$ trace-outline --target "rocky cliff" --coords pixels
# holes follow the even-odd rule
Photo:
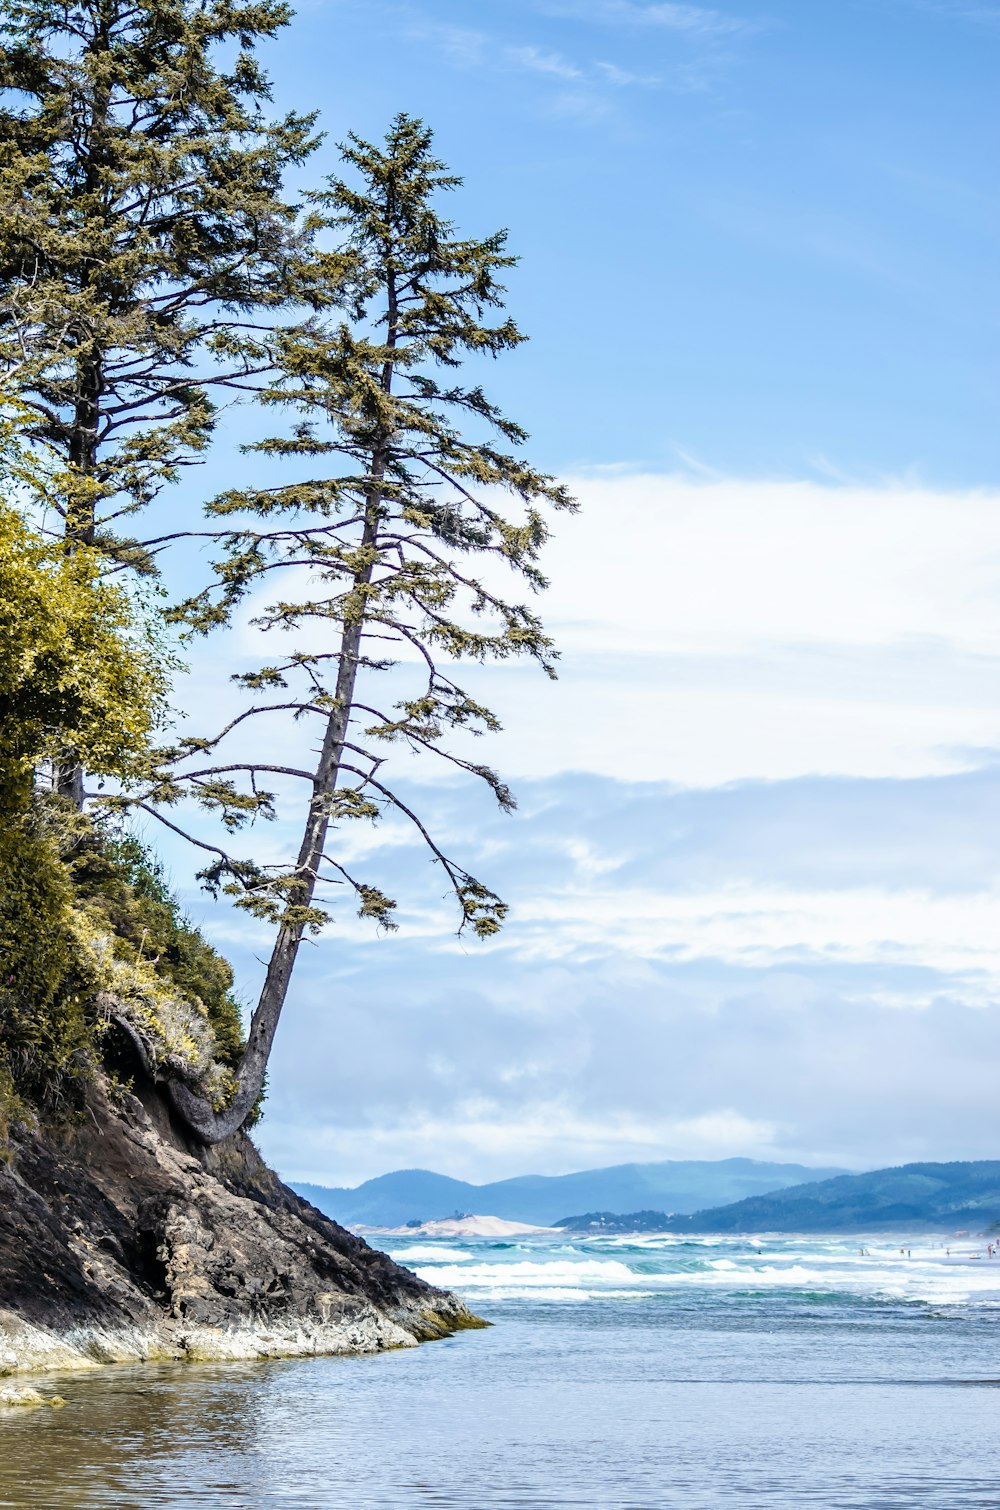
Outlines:
[[[164,1359],[247,1359],[327,1353],[358,1353],[407,1346],[481,1324],[454,1295],[433,1289],[299,1198],[266,1168],[249,1139],[241,1134],[210,1152],[188,1146],[172,1124],[163,1099],[151,1085],[112,1104],[100,1075],[88,1091],[85,1108],[67,1125],[13,1133],[0,1161],[0,1372]]]

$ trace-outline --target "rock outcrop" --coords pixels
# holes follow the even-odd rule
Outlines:
[[[431,1287],[326,1217],[279,1182],[243,1134],[208,1152],[184,1145],[159,1094],[152,1086],[112,1107],[100,1080],[71,1128],[14,1135],[0,1167],[0,1372],[167,1359],[247,1359],[327,1353],[360,1353],[410,1345],[481,1324],[455,1296]]]

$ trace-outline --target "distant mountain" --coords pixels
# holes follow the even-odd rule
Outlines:
[[[918,1163],[800,1184],[686,1215],[643,1210],[629,1216],[617,1216],[605,1211],[591,1211],[582,1216],[563,1218],[557,1224],[576,1231],[652,1231],[682,1232],[699,1233],[872,1231],[891,1229],[982,1230],[1000,1221],[1000,1160],[941,1163]]]
[[[667,1230],[671,1217],[661,1211],[650,1210],[626,1214],[607,1212],[592,1212],[577,1216],[560,1219],[553,1226],[578,1234],[628,1234],[661,1233]]]
[[[291,1187],[326,1214],[345,1225],[398,1226],[471,1212],[539,1225],[550,1225],[571,1210],[628,1211],[654,1207],[681,1214],[841,1173],[835,1170],[736,1158],[717,1161],[669,1161],[622,1165],[559,1176],[523,1176],[478,1186],[425,1170],[403,1170],[377,1177],[355,1188],[335,1188],[295,1182]]]

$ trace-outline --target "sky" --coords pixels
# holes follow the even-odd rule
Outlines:
[[[509,308],[532,340],[482,374],[491,394],[533,433],[527,454],[568,482],[583,508],[557,521],[544,564],[552,584],[540,607],[562,651],[558,683],[509,664],[471,677],[506,725],[484,754],[515,784],[518,813],[498,814],[485,793],[404,764],[399,779],[455,853],[511,902],[511,920],[496,943],[458,940],[435,873],[395,819],[343,838],[358,864],[400,898],[400,933],[380,936],[345,909],[304,959],[279,1031],[260,1146],[286,1177],[340,1185],[416,1164],[475,1181],[645,1159],[744,1155],[863,1168],[915,1159],[996,1157],[1000,1140],[1000,491],[995,78],[1000,48],[1000,6],[974,0],[721,0],[713,7],[628,0],[307,0],[287,34],[266,49],[278,108],[317,106],[329,135],[311,175],[336,169],[335,143],[350,130],[377,137],[400,108],[429,121],[441,156],[466,180],[448,210],[469,235],[507,226],[520,263],[509,278]],[[168,846],[171,868],[193,912],[234,960],[246,1002],[259,982],[267,932],[191,890],[191,858]],[[220,678],[253,650],[246,630],[199,650],[180,694],[195,719],[218,703]],[[254,426],[247,414],[227,420],[232,437]]]

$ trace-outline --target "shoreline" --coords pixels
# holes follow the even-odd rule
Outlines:
[[[8,1160],[0,1163],[0,1377],[96,1368],[109,1363],[262,1361],[267,1359],[376,1354],[485,1326],[451,1290],[436,1288],[326,1217],[281,1183],[242,1133],[213,1150],[195,1150],[180,1137],[155,1086],[110,1103],[103,1082],[94,1083],[83,1115],[72,1125],[20,1131],[10,1139]]]
[[[455,1307],[427,1308],[396,1319],[364,1302],[335,1318],[298,1318],[284,1322],[248,1322],[226,1327],[184,1326],[168,1321],[157,1327],[81,1325],[64,1330],[25,1321],[12,1313],[0,1311],[0,1387],[29,1377],[54,1373],[89,1373],[107,1366],[178,1363],[205,1364],[323,1357],[372,1356],[384,1352],[413,1348],[462,1330],[479,1330],[491,1324],[471,1314],[462,1302],[448,1292],[439,1293]]]

